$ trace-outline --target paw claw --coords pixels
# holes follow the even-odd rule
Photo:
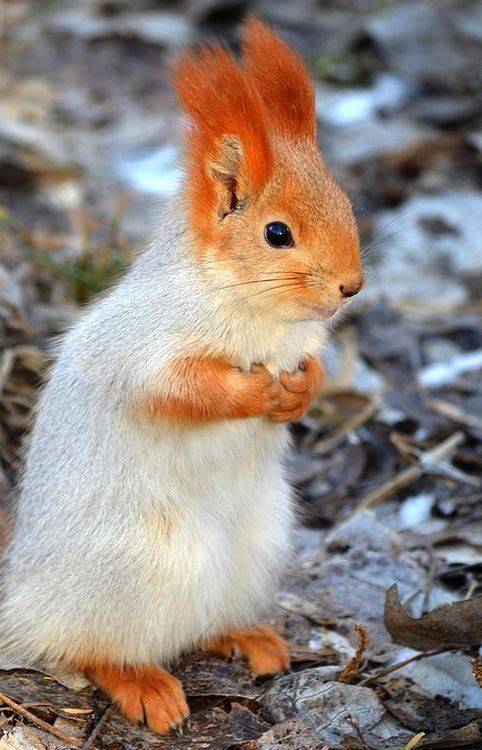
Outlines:
[[[322,370],[321,363],[312,356],[301,363],[296,373],[282,372],[272,390],[268,418],[274,422],[282,422],[297,421],[303,417],[315,397],[320,391],[322,376]]]
[[[181,684],[177,679],[167,671],[157,667],[131,668],[118,668],[110,666],[105,666],[86,671],[87,676],[112,698],[127,719],[134,723],[144,722],[152,731],[162,734],[166,734],[172,729],[179,726],[189,716],[189,710]]]
[[[286,643],[283,638],[275,633],[269,626],[261,625],[251,630],[241,631],[233,631],[218,641],[213,641],[204,645],[204,649],[225,656],[229,647],[234,648],[237,654],[246,658],[252,671],[259,676],[283,672],[291,666]]]

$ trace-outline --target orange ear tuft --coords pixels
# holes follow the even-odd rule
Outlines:
[[[212,47],[202,47],[199,53],[188,53],[181,58],[174,73],[174,85],[183,106],[192,122],[188,137],[190,164],[188,168],[190,183],[187,187],[193,191],[191,205],[192,209],[203,213],[204,229],[213,219],[212,209],[220,211],[219,206],[221,183],[242,197],[258,191],[269,179],[272,169],[272,158],[262,102],[255,85],[248,80],[230,53],[218,44]]]
[[[248,80],[253,81],[259,91],[266,110],[271,120],[273,130],[288,138],[304,137],[316,141],[315,101],[313,87],[305,66],[301,58],[263,23],[256,19],[250,19],[245,26],[244,62]]]

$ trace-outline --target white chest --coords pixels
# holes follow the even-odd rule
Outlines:
[[[302,359],[309,355],[319,355],[327,338],[326,330],[319,321],[304,321],[274,325],[270,320],[247,318],[234,330],[226,343],[228,351],[238,358],[243,369],[249,369],[253,363],[262,363],[274,374],[284,371],[290,372],[295,371]]]

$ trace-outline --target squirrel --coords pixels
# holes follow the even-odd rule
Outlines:
[[[182,53],[174,71],[174,86],[187,117],[185,176],[180,193],[167,209],[154,239],[116,286],[94,302],[66,334],[39,403],[27,453],[14,529],[3,567],[0,613],[0,650],[28,664],[81,672],[115,702],[127,719],[164,735],[190,714],[181,682],[168,670],[180,655],[198,648],[224,656],[244,656],[257,676],[284,671],[290,664],[286,642],[267,625],[256,625],[287,560],[295,514],[292,490],[282,463],[289,444],[288,422],[299,420],[322,388],[323,372],[320,357],[326,337],[326,323],[364,284],[357,229],[350,201],[320,156],[317,145],[314,90],[301,58],[262,22],[252,18],[245,23],[242,63],[218,43]]]

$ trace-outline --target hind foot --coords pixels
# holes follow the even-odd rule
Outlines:
[[[249,630],[235,630],[228,632],[225,636],[202,643],[202,650],[225,657],[229,657],[233,655],[240,656],[247,658],[251,670],[258,675],[265,675],[284,671],[290,667],[290,661],[285,640],[274,632],[272,628],[266,625],[261,625]]]
[[[133,723],[144,722],[152,731],[162,734],[168,733],[170,729],[177,727],[189,716],[189,710],[181,682],[166,670],[153,666],[130,668],[124,668],[108,665],[103,665],[84,669],[86,676],[113,700],[127,719]]]

